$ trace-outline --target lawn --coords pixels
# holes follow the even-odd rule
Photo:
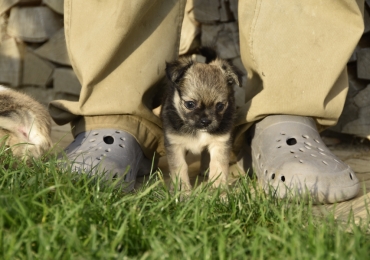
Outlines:
[[[279,200],[265,194],[259,190],[255,180],[243,177],[223,196],[205,186],[200,186],[187,198],[170,192],[162,182],[160,172],[153,173],[143,187],[132,193],[124,193],[113,185],[104,184],[101,180],[88,178],[86,174],[79,175],[58,168],[56,159],[52,158],[45,162],[37,159],[28,165],[16,160],[5,152],[0,151],[2,163],[0,177],[0,259],[200,259],[368,259],[370,254],[370,237],[367,229],[369,220],[363,220],[361,226],[356,226],[352,216],[345,222],[336,222],[332,216],[316,216],[312,214],[312,205],[300,203],[296,201]]]

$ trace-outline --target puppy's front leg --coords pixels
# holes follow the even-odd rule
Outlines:
[[[213,181],[213,187],[217,187],[222,186],[223,188],[227,188],[227,182],[229,167],[229,158],[230,148],[226,145],[221,143],[217,143],[209,146],[210,158],[210,162],[209,181]]]
[[[185,160],[186,151],[185,150],[182,146],[178,145],[167,145],[166,150],[168,162],[170,173],[170,175],[174,184],[178,183],[177,184],[179,189],[183,191],[191,190],[191,186],[188,174],[188,166]]]

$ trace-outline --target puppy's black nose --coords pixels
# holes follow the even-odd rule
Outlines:
[[[210,119],[206,118],[202,118],[201,117],[200,122],[203,127],[207,127],[212,121]]]

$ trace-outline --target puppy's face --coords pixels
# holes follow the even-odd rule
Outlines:
[[[229,97],[231,92],[224,74],[219,66],[197,63],[189,68],[175,94],[174,99],[174,104],[180,116],[189,126],[201,131],[212,132],[217,129],[229,104]]]
[[[175,89],[172,101],[178,115],[184,123],[187,130],[198,131],[213,133],[229,131],[233,122],[235,111],[233,84],[238,84],[238,80],[236,75],[225,61],[217,59],[209,63],[195,63],[189,59],[183,58],[175,63],[167,65],[167,74],[171,80]]]

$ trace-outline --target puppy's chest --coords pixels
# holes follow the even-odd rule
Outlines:
[[[198,135],[193,136],[183,135],[172,134],[168,134],[167,137],[168,140],[171,145],[176,145],[181,146],[186,150],[190,151],[194,154],[198,154],[202,152],[203,149],[211,145],[224,145],[229,140],[230,136],[230,134],[220,135],[212,135],[208,133],[204,132],[200,132],[196,134]]]

